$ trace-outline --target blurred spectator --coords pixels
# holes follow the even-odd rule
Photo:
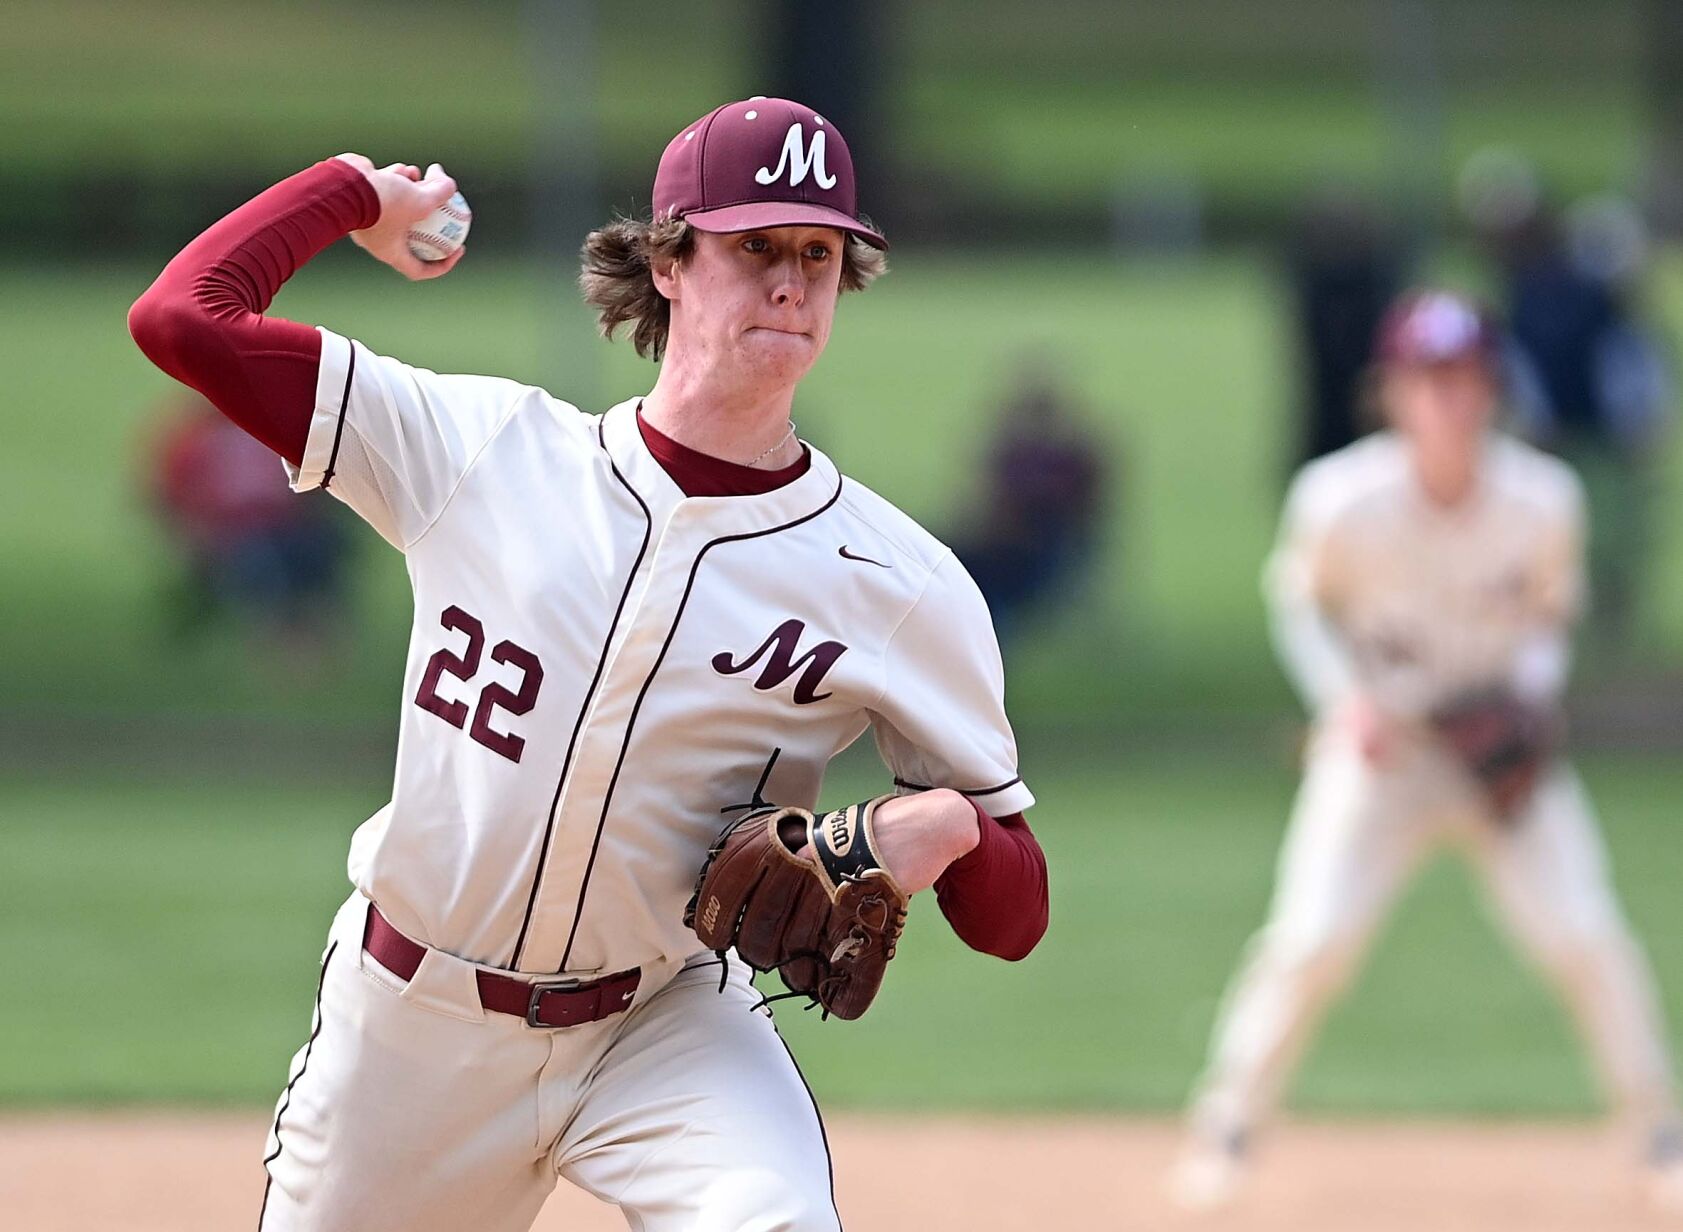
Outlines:
[[[1294,466],[1346,446],[1370,426],[1359,420],[1364,374],[1371,358],[1372,341],[1383,314],[1400,289],[1402,259],[1397,246],[1370,205],[1356,196],[1329,193],[1311,202],[1304,212],[1289,260],[1301,355],[1303,417]]]
[[[1079,417],[1045,363],[1026,363],[1001,411],[979,475],[978,511],[963,533],[954,536],[954,550],[985,595],[1002,638],[1010,636],[1028,610],[1051,594],[1070,596],[1093,561],[1109,476],[1102,446]]]
[[[182,557],[183,570],[170,589],[168,619],[171,634],[181,639],[200,635],[221,616],[241,616],[294,667],[315,664],[332,649],[336,632],[343,627],[345,540],[332,502],[294,496],[275,456],[194,392],[173,399],[150,458],[149,487],[153,506]]]
[[[1628,644],[1651,540],[1651,507],[1657,444],[1665,426],[1672,395],[1670,364],[1657,338],[1640,320],[1636,293],[1646,265],[1646,234],[1634,207],[1615,197],[1600,197],[1579,205],[1563,220],[1540,206],[1486,234],[1503,274],[1511,333],[1528,378],[1516,384],[1513,400],[1521,431],[1571,463],[1585,481],[1591,516],[1590,578],[1596,601],[1590,628],[1610,648]]]

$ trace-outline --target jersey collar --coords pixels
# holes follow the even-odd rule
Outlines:
[[[681,508],[684,516],[720,536],[761,532],[806,518],[834,501],[842,479],[836,467],[824,453],[804,440],[812,458],[807,472],[791,482],[764,494],[714,497],[686,497],[645,445],[635,419],[641,398],[632,398],[613,407],[602,416],[602,442],[623,479],[647,502],[658,526],[663,524]]]

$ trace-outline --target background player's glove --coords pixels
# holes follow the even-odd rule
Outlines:
[[[1562,740],[1564,724],[1556,707],[1525,701],[1505,691],[1485,690],[1456,697],[1433,711],[1428,720],[1435,733],[1484,790],[1498,819],[1512,820],[1526,807],[1545,768],[1557,753]]]
[[[904,925],[908,898],[881,863],[872,828],[872,815],[888,795],[818,816],[801,808],[756,809],[726,828],[711,848],[684,918],[706,947],[721,952],[734,945],[743,961],[758,971],[777,970],[790,991],[811,997],[829,1015],[851,1020],[862,1015],[878,991]],[[815,859],[797,856],[810,841]]]

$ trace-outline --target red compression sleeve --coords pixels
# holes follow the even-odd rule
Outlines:
[[[973,803],[977,816],[980,838],[975,848],[948,868],[934,885],[940,909],[960,938],[971,948],[1013,961],[1026,957],[1043,936],[1049,921],[1047,864],[1043,852],[1020,812],[997,820]]]
[[[363,174],[340,159],[328,159],[274,186],[214,224],[181,251],[129,311],[129,329],[140,349],[163,371],[197,390],[248,433],[296,465],[301,463],[313,410],[321,344],[315,328],[283,319],[262,316],[283,283],[318,252],[352,231],[372,226],[379,219],[379,199]]]

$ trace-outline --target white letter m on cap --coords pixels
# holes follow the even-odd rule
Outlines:
[[[803,149],[801,125],[796,121],[787,131],[776,169],[772,170],[762,166],[756,173],[755,180],[763,186],[769,185],[782,176],[787,166],[790,176],[789,187],[798,187],[811,171],[819,187],[828,190],[836,185],[836,177],[828,173],[825,161],[825,131],[815,128],[809,147]]]

